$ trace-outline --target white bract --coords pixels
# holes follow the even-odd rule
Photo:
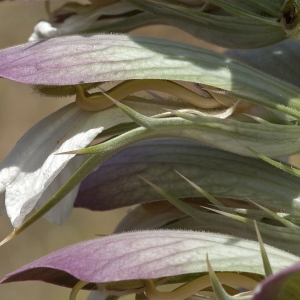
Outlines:
[[[94,113],[85,111],[78,107],[73,103],[64,107],[42,120],[34,126],[22,137],[8,156],[0,166],[0,213],[4,213],[5,207],[12,224],[15,228],[19,227],[24,220],[25,216],[34,208],[38,208],[48,200],[76,170],[82,163],[86,157],[80,156],[73,158],[75,154],[55,155],[62,152],[80,149],[90,144],[97,135],[105,129],[109,128],[118,124],[130,121],[129,117],[125,115],[122,111],[115,107],[102,111]],[[64,200],[46,214],[46,218],[51,221],[58,223],[64,222],[69,215],[72,209],[74,200],[78,189],[74,189]],[[148,111],[144,104],[143,109],[150,114],[155,113],[152,108]],[[136,104],[135,109],[140,110],[143,104]]]

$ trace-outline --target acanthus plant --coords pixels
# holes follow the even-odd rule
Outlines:
[[[132,293],[139,299],[161,300],[166,299],[299,299],[300,207],[299,170],[275,159],[299,153],[300,85],[298,79],[299,2],[288,0],[240,1],[236,0],[188,1],[131,0],[99,2],[85,5],[69,3],[50,13],[49,20],[38,22],[28,43],[0,50],[0,77],[32,85],[39,93],[58,96],[75,95],[75,101],[42,120],[26,133],[2,164],[0,171],[1,211],[6,210],[15,230],[0,243],[6,243],[43,216],[57,223],[63,223],[75,206],[97,211],[111,210],[116,208],[137,205],[119,224],[114,235],[80,243],[57,251],[7,275],[1,282],[40,280],[71,288],[70,300],[74,300],[80,288],[93,290],[88,299],[113,299]],[[180,28],[198,38],[229,49],[223,54],[177,42],[127,34],[130,30],[151,24],[165,24]],[[180,284],[174,291],[160,292],[154,286]],[[36,212],[25,218],[36,207]]]

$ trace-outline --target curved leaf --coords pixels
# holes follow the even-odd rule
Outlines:
[[[135,79],[161,79],[178,80],[195,82],[231,91],[234,96],[268,107],[277,109],[300,118],[300,113],[294,110],[300,110],[299,89],[238,62],[211,51],[179,43],[151,38],[121,36],[123,35],[95,35],[93,36],[69,36],[50,39],[35,43],[29,43],[6,49],[0,51],[1,64],[0,69],[0,76],[25,83],[37,85],[73,85],[83,83]]]
[[[187,32],[195,37],[226,48],[256,48],[265,46],[276,43],[285,39],[287,35],[280,26],[276,23],[276,19],[280,14],[280,5],[272,3],[274,5],[267,4],[263,8],[263,12],[259,15],[253,13],[254,19],[237,16],[220,15],[204,12],[201,9],[189,8],[164,1],[147,1],[125,0],[129,3],[144,11],[148,12],[149,16],[149,23],[151,23],[151,17],[153,23],[164,24],[173,26]],[[261,17],[270,11],[275,17],[271,23],[270,20],[272,19]],[[255,6],[265,5],[260,1],[260,5],[256,2]],[[247,6],[249,1],[241,3]]]
[[[169,223],[187,217],[186,214],[170,204],[166,201],[158,201],[140,205],[139,205],[130,211],[119,223],[113,232],[116,233],[127,232],[135,230],[142,230],[160,228]]]
[[[180,140],[153,140],[130,146],[114,155],[97,168],[81,184],[78,195],[75,201],[75,206],[88,208],[94,210],[107,210],[139,203],[160,200],[160,196],[136,175],[140,175],[155,183],[168,192],[172,193],[178,197],[186,197],[199,196],[198,192],[183,179],[175,173],[175,169],[216,197],[224,197],[245,200],[249,198],[267,206],[276,207],[299,214],[299,197],[300,193],[299,186],[300,182],[299,178],[293,177],[264,162],[257,159],[241,156],[220,150],[204,146],[195,142]]]
[[[119,285],[115,282],[134,280],[165,277],[207,272],[206,253],[209,253],[210,261],[215,271],[248,272],[263,275],[264,271],[261,259],[260,249],[258,243],[240,239],[229,236],[204,232],[161,230],[157,231],[144,231],[119,234],[84,242],[59,250],[21,268],[5,277],[0,283],[29,280],[39,280],[63,286],[72,287],[80,280],[88,282],[101,283],[106,287],[106,283],[114,282],[113,286],[116,291]],[[294,263],[300,258],[272,247],[266,246],[267,251],[273,270],[277,272]],[[91,289],[95,288],[95,284],[90,284],[84,288]],[[140,283],[140,288],[144,286]]]
[[[221,120],[217,118],[205,116],[184,112],[179,110],[175,111],[171,109],[169,111],[178,117],[162,118],[151,118],[146,116],[115,100],[106,94],[118,107],[136,123],[142,127],[134,129],[114,138],[113,141],[108,141],[102,144],[79,150],[66,152],[74,154],[97,154],[106,152],[107,157],[111,156],[114,148],[114,153],[136,142],[150,139],[161,138],[178,138],[201,142],[219,148],[235,153],[250,156],[256,156],[249,148],[270,157],[287,156],[299,152],[300,143],[298,139],[299,129],[298,125],[283,125],[264,122],[261,124],[255,124],[237,121],[233,119]],[[276,145],[276,147],[270,147],[270,145]]]
[[[62,152],[84,147],[90,144],[98,134],[106,128],[114,127],[117,124],[128,123],[131,119],[116,107],[94,113],[88,112],[81,109],[74,103],[72,103],[55,112],[42,120],[30,129],[20,140],[8,156],[0,166],[0,213],[4,213],[4,201],[9,218],[16,229],[23,221],[26,215],[35,207],[39,207],[61,187],[86,159],[86,157],[79,157],[73,158],[74,155],[56,155]],[[62,224],[70,214],[77,191],[76,189],[50,212],[45,216],[50,220]],[[128,104],[133,106],[137,110],[150,115],[154,115],[163,111],[154,101],[149,101],[130,97],[124,100]],[[171,102],[163,102],[167,106],[172,105]]]
[[[163,228],[164,229],[178,229],[204,231],[230,235],[236,237],[249,239],[255,241],[258,239],[252,222],[241,222],[220,214],[216,214],[208,211],[199,209],[200,205],[210,207],[203,199],[195,198],[184,200],[197,212],[198,218],[188,216],[173,206],[167,210],[162,210],[165,205],[164,201],[154,202],[146,204],[140,205],[128,213],[121,221],[115,229],[116,233],[126,231]],[[260,218],[259,230],[263,238],[264,243],[300,256],[300,239],[298,231],[293,230],[275,225],[270,225],[265,223]],[[238,205],[237,201],[234,205]]]

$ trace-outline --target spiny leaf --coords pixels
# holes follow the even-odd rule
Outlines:
[[[257,206],[268,214],[274,219],[278,221],[283,224],[283,225],[287,227],[295,230],[299,230],[300,228],[300,226],[298,226],[287,220],[282,217],[274,212],[273,212],[267,208],[254,202],[249,199],[247,200]]]
[[[178,199],[170,194],[170,193],[165,192],[164,190],[160,188],[156,185],[144,178],[140,176],[139,177],[143,180],[159,193],[160,195],[166,199],[175,206],[182,211],[196,218],[198,217],[197,212],[188,205]]]
[[[233,214],[226,212],[210,208],[206,207],[202,207],[208,210],[210,210],[217,213],[228,217],[241,222],[248,224],[252,224],[252,220],[244,217]]]
[[[214,197],[207,192],[191,181],[175,170],[176,173],[178,174],[190,184],[198,191],[204,196],[213,204],[217,206],[224,206],[223,204]]]
[[[231,298],[225,291],[222,286],[213,270],[211,266],[208,258],[208,254],[206,254],[206,261],[209,274],[211,282],[211,284],[213,288],[213,290],[218,300],[230,300]]]
[[[270,158],[265,155],[262,154],[250,147],[245,145],[246,150],[247,149],[258,157],[262,159],[264,161],[286,172],[295,176],[300,177],[300,170],[295,168],[291,166],[289,166]]]
[[[260,247],[261,251],[261,254],[265,271],[265,273],[266,277],[271,276],[273,273],[272,268],[269,261],[267,253],[264,246],[263,241],[258,228],[256,221],[254,221],[255,230],[256,232]]]

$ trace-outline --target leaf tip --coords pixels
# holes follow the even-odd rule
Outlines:
[[[14,231],[10,233],[7,237],[0,242],[0,247],[12,239],[17,235],[15,229]]]

